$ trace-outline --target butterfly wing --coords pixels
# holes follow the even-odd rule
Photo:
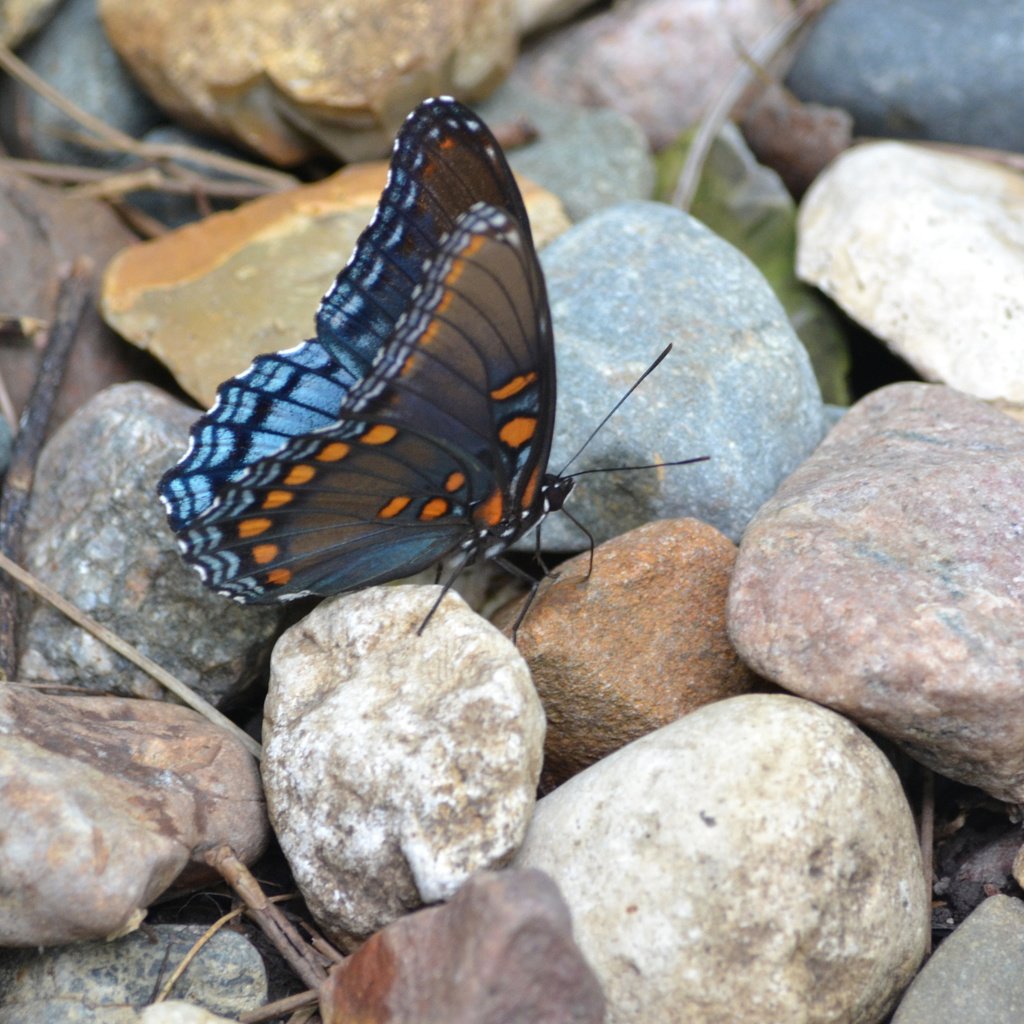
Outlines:
[[[249,370],[221,386],[216,405],[195,424],[187,456],[161,481],[161,493],[184,556],[211,587],[243,601],[270,601],[312,593],[336,593],[409,575],[454,551],[494,554],[540,517],[539,491],[553,429],[555,372],[547,299],[522,200],[497,144],[473,114],[452,100],[422,103],[400,133],[380,209],[317,314],[317,338],[296,348],[257,359]]]

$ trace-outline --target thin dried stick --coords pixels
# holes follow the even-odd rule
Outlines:
[[[241,1024],[254,1024],[284,1016],[286,1014],[309,1007],[315,1008],[318,1001],[318,993],[314,990],[308,990],[264,1005],[258,1009],[242,1013],[238,1019]]]
[[[21,548],[21,534],[33,485],[35,466],[41,450],[75,336],[90,293],[92,268],[90,260],[77,260],[60,284],[50,336],[42,357],[36,379],[12,447],[11,459],[0,500],[0,553],[17,558]],[[9,681],[17,675],[16,626],[16,605],[14,588],[4,581],[0,583],[0,674]]]
[[[0,67],[54,105],[69,117],[93,133],[109,148],[149,159],[187,160],[248,179],[265,182],[276,190],[294,187],[298,182],[293,176],[241,160],[195,147],[179,144],[145,143],[136,140],[79,107],[34,72],[6,46],[0,45]]]
[[[828,4],[831,0],[804,0],[794,12],[781,21],[757,42],[750,52],[749,59],[740,64],[733,76],[704,115],[695,133],[672,197],[672,205],[686,211],[691,207],[711,145],[739,98],[758,72],[806,22]]]
[[[0,552],[0,568],[87,631],[144,671],[194,710],[229,733],[257,758],[261,757],[262,747],[234,723],[190,688],[113,632],[87,615],[48,586]]]
[[[923,873],[929,893],[932,893],[934,864],[934,825],[935,819],[934,774],[929,768],[924,767],[924,775],[919,830],[919,840],[922,858]],[[929,926],[926,953],[931,952],[931,930]]]
[[[324,963],[289,921],[273,904],[263,892],[257,881],[228,845],[223,844],[205,853],[204,861],[219,872],[247,906],[249,914],[260,926],[270,940],[309,989],[318,990],[327,975]]]

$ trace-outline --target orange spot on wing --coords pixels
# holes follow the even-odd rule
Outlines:
[[[364,434],[360,437],[360,441],[365,444],[376,445],[384,444],[389,442],[397,435],[398,431],[396,427],[383,424],[379,424],[372,427]]]
[[[289,569],[279,567],[272,570],[266,574],[265,580],[268,584],[280,586],[288,583],[291,579],[293,574]]]
[[[475,508],[473,515],[476,521],[487,527],[494,527],[501,522],[504,510],[503,496],[500,488],[496,488],[489,496]]]
[[[343,442],[332,442],[325,445],[316,456],[316,460],[324,462],[333,462],[341,460],[348,454],[351,449],[350,445]]]
[[[389,501],[377,514],[379,518],[383,518],[388,519],[396,516],[410,504],[411,498],[407,496],[396,496]]]
[[[275,509],[287,504],[294,499],[294,494],[288,491],[282,490],[271,490],[267,495],[263,502],[262,507],[265,510]]]
[[[527,442],[534,436],[537,420],[533,417],[515,417],[503,425],[499,432],[499,436],[504,443],[513,449],[517,449]]]
[[[522,504],[524,508],[531,508],[536,498],[540,477],[540,468],[536,467],[530,475],[523,492]]]
[[[419,515],[420,520],[431,520],[436,519],[445,514],[449,508],[449,504],[445,499],[437,497],[430,500],[424,505]]]
[[[253,558],[256,563],[260,565],[266,564],[276,558],[279,553],[279,549],[278,545],[270,543],[264,543],[253,547],[252,552]]]
[[[450,493],[454,492],[461,488],[465,483],[466,479],[465,475],[459,471],[454,471],[448,477],[444,485],[446,491]]]
[[[312,466],[304,464],[300,464],[293,467],[285,478],[283,482],[286,486],[293,486],[305,484],[316,475],[316,469]]]
[[[247,539],[260,535],[272,526],[270,518],[261,517],[242,520],[238,526],[238,536],[242,539]]]
[[[515,377],[502,387],[491,391],[490,394],[493,399],[501,401],[508,398],[520,392],[537,380],[537,372],[530,372]]]

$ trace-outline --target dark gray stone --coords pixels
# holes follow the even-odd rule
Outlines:
[[[189,426],[199,413],[147,384],[128,384],[106,389],[68,420],[47,444],[40,459],[25,534],[26,567],[89,614],[136,646],[215,704],[234,699],[262,666],[262,656],[277,631],[279,608],[248,608],[210,592],[182,561],[156,492],[158,479],[185,450]],[[166,693],[154,680],[51,608],[37,603],[22,620],[20,682],[72,683],[87,689],[161,699]]]
[[[592,109],[558,103],[543,97],[521,85],[510,83],[478,108],[481,115],[492,128],[524,117],[538,132],[537,140],[507,151],[512,168],[554,193],[561,199],[570,217],[576,222],[601,209],[629,199],[649,199],[653,194],[655,179],[654,165],[647,140],[641,128],[629,116],[610,109]]]
[[[601,541],[657,518],[695,516],[737,541],[748,521],[779,484],[815,447],[824,433],[823,405],[808,357],[765,279],[745,257],[694,219],[665,204],[632,202],[605,210],[569,230],[542,253],[552,309],[559,371],[558,416],[550,468],[557,472],[666,345],[673,342],[674,351],[627,401],[570,469],[631,466],[708,455],[711,461],[697,465],[583,476],[570,500],[570,510]],[[545,546],[552,550],[581,550],[588,541],[564,516],[550,516],[543,526]]]
[[[52,948],[43,952],[24,950],[0,952],[0,1024],[136,1024],[136,1011],[151,1003],[167,978],[206,930],[203,926],[161,925],[142,929],[112,942],[92,942]],[[185,1000],[219,1014],[235,1016],[260,1006],[267,998],[266,972],[260,955],[243,935],[223,929],[206,942],[171,992],[173,998]]]
[[[88,113],[136,138],[166,117],[136,85],[108,41],[98,17],[96,0],[66,0],[43,31],[23,49],[21,56],[33,70]],[[47,100],[6,77],[0,94],[6,127],[4,137],[15,153],[56,162],[105,166],[120,161],[108,151],[79,145],[66,136],[89,134]],[[19,140],[13,136],[14,126],[26,126],[26,134]],[[25,116],[11,116],[17,107]]]
[[[854,115],[856,135],[932,139],[1024,151],[1024,6],[1012,0],[981,0],[967,5],[960,0],[836,0],[822,12],[801,50],[786,83],[802,99],[840,107]]]
[[[939,947],[906,992],[891,1024],[934,1024],[940,1020],[958,1024],[1019,1024],[1024,1018],[1024,902],[1007,896],[995,895],[985,900]]]

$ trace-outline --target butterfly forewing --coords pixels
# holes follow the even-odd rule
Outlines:
[[[544,285],[519,192],[493,137],[473,114],[451,100],[422,103],[400,132],[380,210],[317,314],[318,338],[286,352],[260,357],[247,372],[220,387],[217,405],[193,427],[190,451],[163,479],[160,490],[185,557],[212,587],[239,600],[261,602],[314,593],[327,595],[409,575],[456,551],[464,559],[501,550],[541,515],[541,483],[550,447],[555,401],[554,355]]]

